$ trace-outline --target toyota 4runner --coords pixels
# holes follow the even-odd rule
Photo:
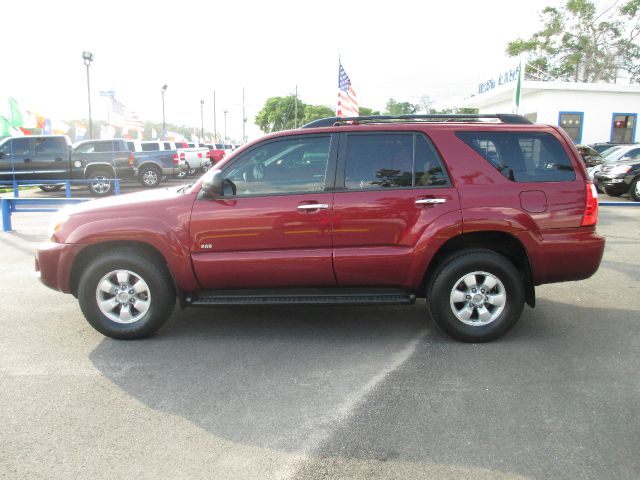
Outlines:
[[[481,342],[495,339],[509,330],[519,318],[525,303],[535,306],[535,285],[588,278],[597,270],[603,254],[604,238],[596,233],[597,194],[569,137],[559,127],[533,124],[522,116],[498,115],[362,117],[321,119],[297,130],[275,133],[240,148],[191,185],[102,199],[63,209],[53,216],[49,239],[37,249],[36,268],[44,285],[77,296],[83,314],[95,329],[113,338],[128,339],[148,337],[164,324],[178,299],[180,305],[313,304],[413,304],[417,297],[425,297],[428,313],[443,331],[460,341]]]

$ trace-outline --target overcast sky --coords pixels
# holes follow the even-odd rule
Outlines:
[[[272,1],[250,2],[241,0],[153,2],[86,0],[82,2],[32,0],[27,2],[9,1],[3,5],[2,35],[4,42],[0,80],[0,99],[11,95],[21,103],[57,119],[87,118],[86,72],[80,53],[87,49],[96,56],[90,69],[94,118],[106,118],[106,102],[98,96],[100,90],[115,90],[117,99],[138,113],[141,118],[162,122],[160,87],[166,83],[166,122],[200,126],[200,99],[204,99],[205,129],[213,130],[213,94],[216,90],[218,132],[224,132],[224,110],[227,109],[227,134],[240,140],[242,128],[242,86],[246,92],[247,133],[250,139],[261,135],[253,120],[267,97],[292,94],[297,84],[300,101],[335,107],[337,95],[338,55],[352,81],[360,105],[382,110],[389,98],[416,103],[423,94],[431,97],[439,107],[456,106],[459,100],[475,92],[477,83],[518,62],[504,55],[507,42],[519,37],[526,38],[540,28],[539,13],[544,6],[564,3],[558,0],[354,1]]]

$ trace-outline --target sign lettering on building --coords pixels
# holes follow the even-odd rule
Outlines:
[[[499,74],[497,78],[492,78],[478,85],[478,94],[484,93],[494,89],[499,86],[512,82],[517,80],[520,66],[518,66],[513,69],[507,70],[504,72]]]

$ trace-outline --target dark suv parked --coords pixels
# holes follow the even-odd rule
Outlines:
[[[597,194],[569,137],[558,126],[534,125],[523,117],[508,115],[329,118],[315,122],[301,129],[272,134],[238,149],[192,185],[92,202],[66,209],[52,219],[49,241],[38,247],[36,266],[45,285],[76,296],[88,321],[103,334],[117,338],[140,338],[150,335],[166,321],[178,297],[181,305],[350,304],[412,304],[418,296],[426,298],[429,313],[439,327],[457,340],[478,342],[493,340],[508,331],[519,318],[525,302],[535,306],[535,285],[588,278],[597,270],[604,250],[604,238],[596,233]]]

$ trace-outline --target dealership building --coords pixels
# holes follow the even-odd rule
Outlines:
[[[640,85],[575,83],[552,81],[522,81],[519,113],[535,122],[562,126],[576,144],[586,144],[598,142],[631,143],[640,142],[637,125],[640,108]],[[514,93],[517,82],[517,70],[502,74],[479,85],[476,94],[466,99],[463,106],[479,108],[479,113],[508,113],[513,111],[513,103]]]

